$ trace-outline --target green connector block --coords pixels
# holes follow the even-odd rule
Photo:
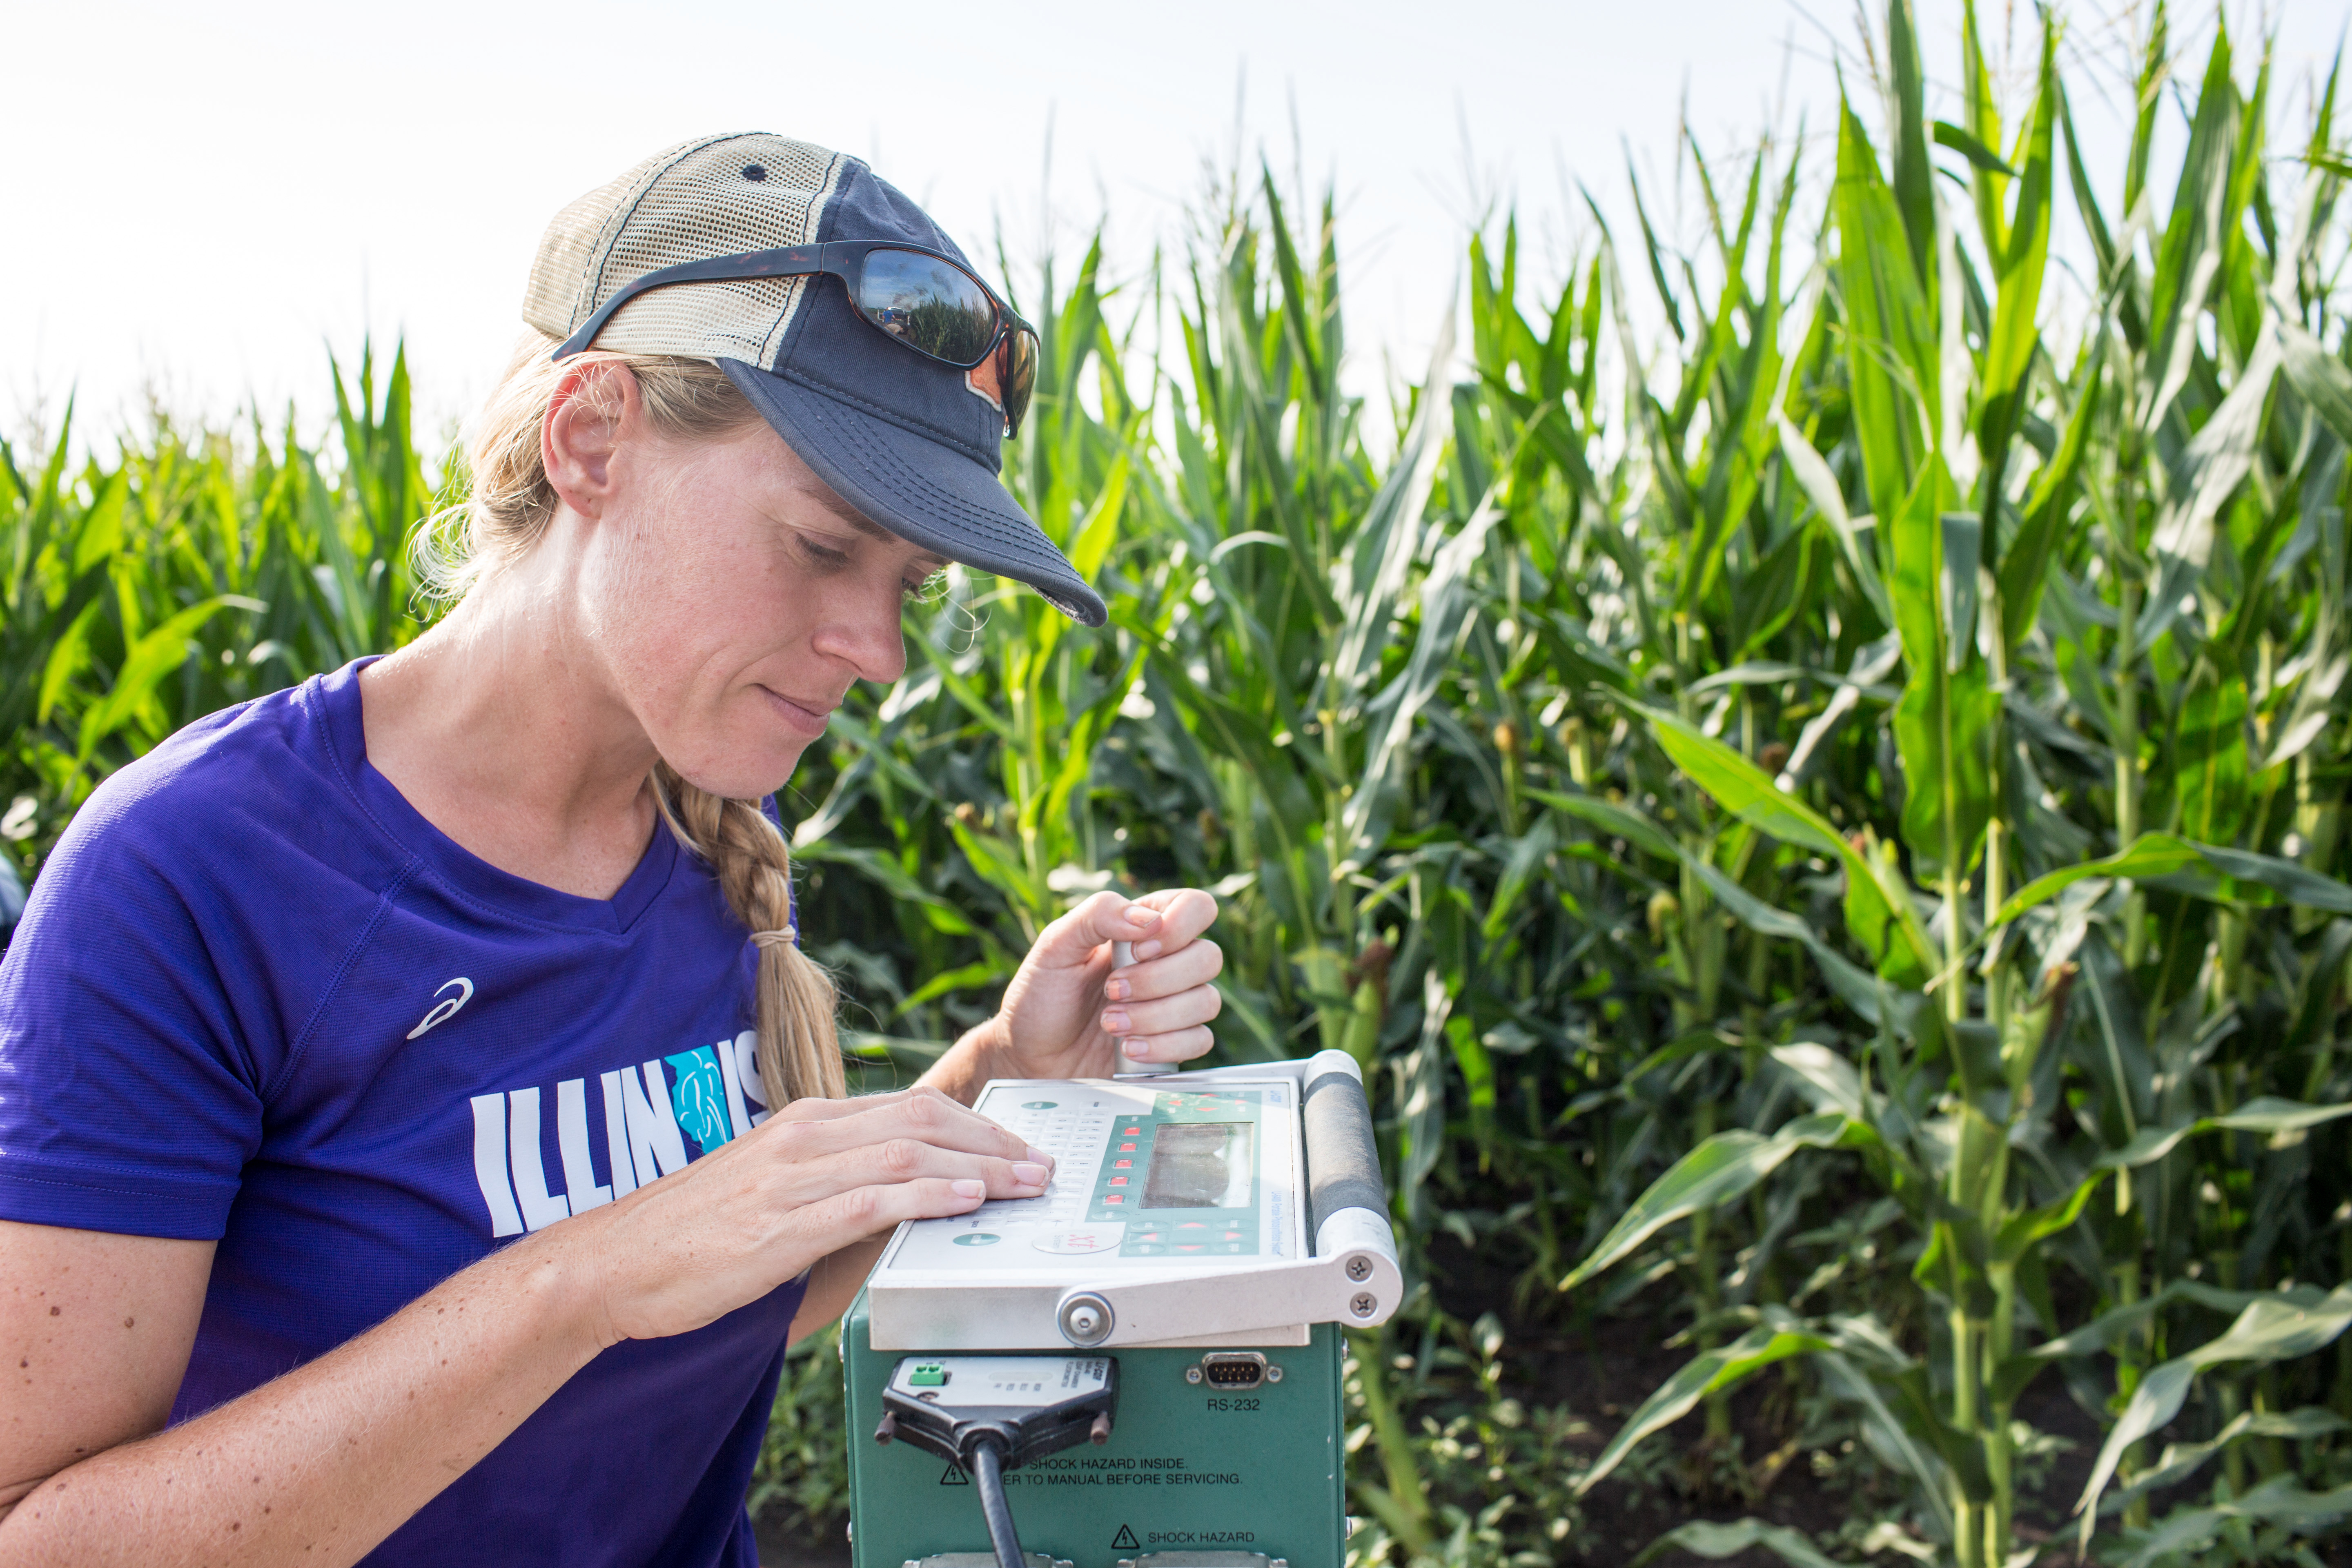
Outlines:
[[[942,1366],[932,1363],[918,1366],[909,1375],[908,1381],[910,1385],[919,1387],[938,1387],[947,1384],[949,1374]]]
[[[1118,1400],[1113,1434],[1103,1447],[1081,1444],[1006,1475],[1007,1495],[1024,1551],[1069,1561],[1076,1568],[1113,1568],[1118,1560],[1154,1552],[1244,1552],[1286,1559],[1292,1568],[1343,1568],[1345,1521],[1340,1331],[1318,1324],[1304,1347],[1256,1347],[1282,1377],[1245,1390],[1187,1382],[1204,1353],[1200,1349],[1118,1349]],[[863,1293],[845,1321],[843,1356],[847,1392],[854,1568],[893,1568],[939,1553],[990,1551],[987,1531],[973,1489],[961,1469],[906,1443],[876,1444],[884,1388],[905,1352],[872,1350]]]

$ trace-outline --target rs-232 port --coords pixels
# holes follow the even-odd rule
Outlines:
[[[1201,1365],[1205,1384],[1210,1387],[1222,1390],[1254,1389],[1269,1380],[1266,1357],[1256,1352],[1218,1352],[1202,1355]]]

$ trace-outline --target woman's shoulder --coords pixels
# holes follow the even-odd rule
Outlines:
[[[351,766],[338,742],[334,698],[356,672],[350,668],[214,713],[187,726],[103,781],[77,813],[41,871],[40,883],[140,875],[169,882],[228,880],[267,886],[276,881],[271,862],[386,858],[368,852],[375,834],[351,783]]]
[[[362,814],[338,781],[330,706],[319,701],[327,677],[200,720],[107,779],[83,805],[42,868],[0,970],[0,1070],[28,1089],[0,1103],[0,1217],[144,1234],[217,1238],[259,1137],[268,1087],[284,1077],[298,1028],[333,984],[338,955],[355,941],[373,897]]]

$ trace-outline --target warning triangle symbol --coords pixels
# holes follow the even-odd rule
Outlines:
[[[950,1461],[946,1467],[940,1478],[939,1484],[942,1486],[964,1486],[970,1484],[968,1478],[959,1466]]]
[[[1114,1549],[1134,1550],[1139,1545],[1129,1526],[1122,1524],[1112,1544]]]

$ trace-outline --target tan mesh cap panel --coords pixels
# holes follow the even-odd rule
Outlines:
[[[542,239],[526,293],[524,320],[552,338],[566,339],[619,288],[649,272],[698,258],[811,243],[847,160],[825,149],[777,135],[757,133],[694,140],[673,146],[570,205],[551,222]],[[623,307],[599,335],[597,348],[768,363],[810,280],[792,279],[681,285],[650,291]]]

